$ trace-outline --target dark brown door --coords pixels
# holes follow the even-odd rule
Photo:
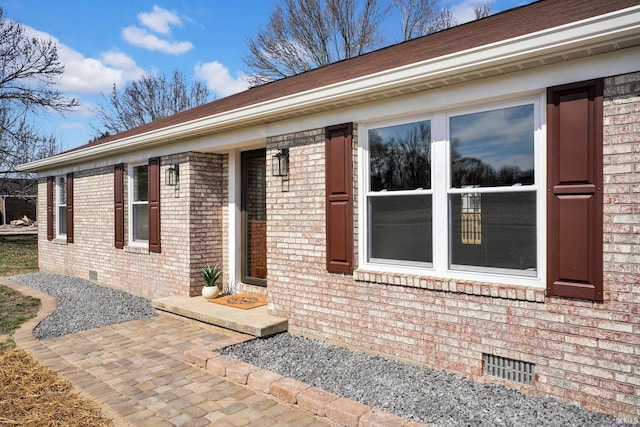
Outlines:
[[[242,163],[242,196],[241,200],[242,210],[242,281],[246,283],[263,286],[267,285],[266,221],[266,149],[260,149],[242,153],[241,159]]]

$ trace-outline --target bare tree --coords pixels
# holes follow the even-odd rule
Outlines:
[[[306,71],[338,61],[360,55],[381,46],[380,24],[387,10],[379,0],[284,0],[284,4],[277,4],[266,29],[259,31],[256,38],[248,40],[249,54],[242,59],[251,73],[250,84],[254,86]]]
[[[97,133],[95,140],[143,125],[167,116],[204,104],[210,100],[209,89],[202,82],[196,82],[189,86],[185,77],[181,72],[175,70],[170,80],[163,75],[147,74],[138,79],[127,84],[123,89],[119,89],[115,84],[109,97],[103,96],[105,103],[97,107],[96,113],[101,121],[101,128],[94,127]]]
[[[37,113],[62,112],[69,111],[78,105],[77,100],[63,96],[55,87],[57,80],[64,70],[57,53],[57,48],[54,42],[29,36],[22,25],[5,18],[3,9],[0,7],[0,171],[6,172],[0,175],[0,180],[20,176],[15,171],[17,166],[55,153],[57,149],[55,139],[51,136],[41,136],[33,123]]]
[[[360,55],[389,43],[382,38],[381,27],[393,5],[400,14],[403,41],[446,29],[458,24],[451,10],[440,7],[438,0],[283,0],[275,6],[266,29],[260,30],[256,38],[247,40],[248,53],[242,58],[249,76],[249,85],[255,86]],[[476,19],[487,16],[490,8],[488,3],[473,7]]]
[[[474,6],[474,15],[475,19],[480,19],[486,17],[490,15],[490,3],[485,3],[483,4]]]
[[[394,5],[398,10],[400,14],[404,41],[443,30],[459,24],[450,9],[440,7],[438,0],[393,0]],[[473,6],[474,14],[474,19],[479,19],[490,15],[490,2]]]
[[[412,39],[426,34],[434,20],[441,14],[438,5],[438,0],[393,0],[394,5],[400,13],[402,29],[402,36],[404,41]]]
[[[427,34],[429,34],[444,30],[452,27],[458,25],[458,22],[449,9],[442,9],[439,14],[430,24],[427,29]]]

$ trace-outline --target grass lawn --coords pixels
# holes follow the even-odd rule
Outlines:
[[[4,286],[0,286],[0,350],[11,348],[15,346],[9,335],[19,328],[22,323],[36,316],[38,310],[40,306],[40,300],[29,296],[25,296],[18,292]]]
[[[30,272],[38,270],[37,245],[37,235],[0,235],[0,276],[6,276]]]
[[[35,427],[46,426],[113,426],[112,421],[104,417],[98,405],[73,393],[71,384],[43,365],[34,360],[30,355],[20,348],[16,348],[11,336],[26,320],[35,317],[40,306],[40,300],[20,293],[0,285],[0,425],[10,425]],[[4,236],[0,235],[0,276],[5,276],[37,271],[37,235],[24,235]]]

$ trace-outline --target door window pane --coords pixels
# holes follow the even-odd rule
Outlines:
[[[371,129],[368,133],[370,165],[370,191],[384,191],[426,189],[431,189],[431,126],[429,121],[423,121],[393,126]]]
[[[432,199],[430,195],[420,195],[418,196],[385,196],[369,198],[369,210],[370,214],[369,223],[370,258],[390,260],[401,260],[428,263],[432,262]]]
[[[452,188],[530,185],[534,183],[534,107],[531,104],[450,117],[451,183]]]
[[[496,193],[454,194],[450,195],[450,222],[451,234],[450,247],[452,268],[463,266],[469,266],[528,271],[535,274],[537,264],[536,253],[536,192],[514,192],[512,193]]]

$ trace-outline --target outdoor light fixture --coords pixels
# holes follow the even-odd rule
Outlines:
[[[283,148],[277,150],[276,154],[272,158],[272,176],[277,177],[284,177],[288,176],[289,164],[289,148]]]
[[[180,165],[176,164],[167,169],[165,175],[165,185],[170,186],[177,186],[179,181],[179,166]]]

